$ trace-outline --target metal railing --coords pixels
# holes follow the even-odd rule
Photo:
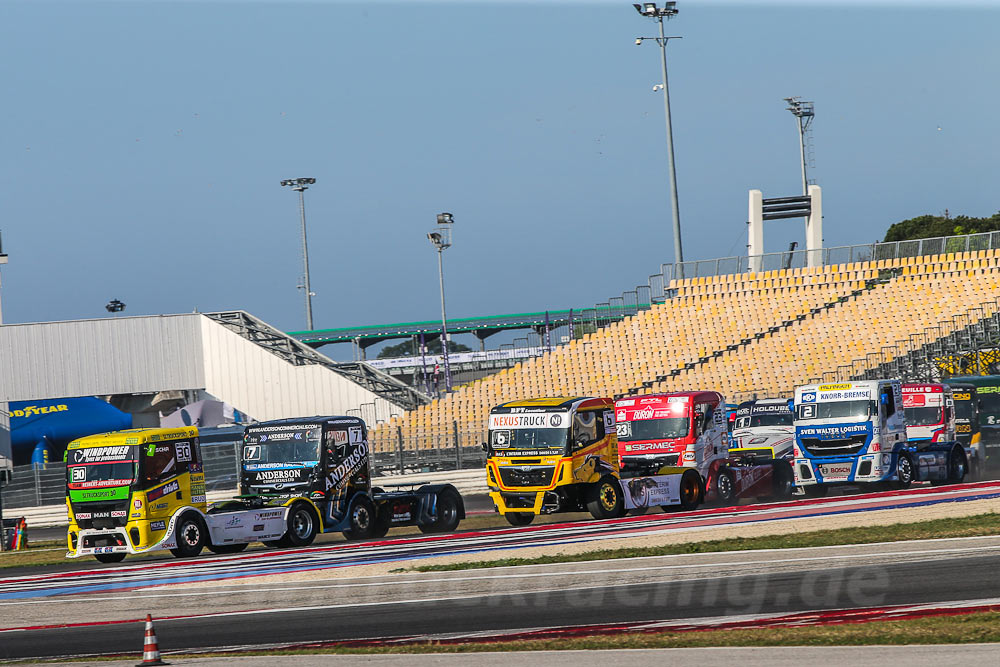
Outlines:
[[[822,265],[830,265],[877,261],[965,252],[973,252],[1000,248],[1000,232],[988,232],[979,234],[939,237],[924,239],[832,247],[813,251],[801,250],[763,254],[759,256],[739,256],[683,262],[677,265],[667,264],[662,265],[660,274],[650,277],[650,287],[662,285],[665,290],[671,280],[748,273],[759,264],[761,271],[802,268],[807,266],[810,253],[820,253]]]

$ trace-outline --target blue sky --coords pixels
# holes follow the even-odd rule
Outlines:
[[[183,2],[7,2],[0,3],[0,77],[4,92],[0,138],[0,227],[10,262],[3,270],[3,315],[6,323],[108,316],[102,306],[113,297],[128,303],[126,315],[243,308],[286,330],[304,329],[297,203],[280,179],[310,175],[318,180],[307,196],[316,328],[435,318],[438,312],[436,261],[425,235],[440,210],[455,214],[455,245],[444,255],[450,314],[455,317],[585,306],[630,289],[673,258],[661,96],[651,88],[660,79],[657,47],[634,39],[655,33],[655,23],[637,15],[628,2]],[[826,245],[875,241],[895,221],[926,213],[990,215],[1000,210],[1000,145],[994,113],[1000,105],[1000,45],[995,30],[1000,13],[993,3],[768,3],[680,0],[680,15],[668,24],[670,73],[681,217],[688,260],[744,253],[747,189],[761,188],[767,196],[796,195],[800,186],[795,125],[781,98],[795,94],[816,102],[814,179],[824,188]],[[800,221],[783,221],[766,228],[767,247],[775,251],[804,236]]]

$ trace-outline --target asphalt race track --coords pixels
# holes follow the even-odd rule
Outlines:
[[[48,572],[0,579],[0,602],[4,631],[0,631],[0,659],[134,652],[141,648],[141,622],[147,610],[155,615],[162,650],[176,650],[428,635],[433,637],[571,625],[662,621],[865,607],[1000,599],[1000,577],[969,575],[996,572],[1000,562],[1000,538],[974,538],[803,550],[706,554],[511,569],[351,578],[350,572],[329,573],[330,569],[465,553],[489,554],[492,550],[591,542],[650,533],[936,504],[1000,497],[1000,483],[993,482],[773,504],[422,537],[363,544],[343,543],[311,548],[105,567],[71,572]],[[256,579],[269,574],[285,575],[278,579]]]

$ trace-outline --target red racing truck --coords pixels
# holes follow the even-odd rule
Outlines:
[[[664,466],[682,466],[696,469],[701,477],[706,502],[716,501],[724,505],[732,504],[743,498],[788,498],[792,492],[793,472],[786,460],[749,457],[734,458],[729,455],[729,436],[726,421],[726,406],[724,397],[716,391],[689,391],[624,398],[616,401],[615,406],[620,465],[623,478],[645,474]]]

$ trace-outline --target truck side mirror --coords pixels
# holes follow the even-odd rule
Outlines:
[[[490,445],[486,442],[482,442],[481,445],[482,451],[488,455],[490,454]]]

